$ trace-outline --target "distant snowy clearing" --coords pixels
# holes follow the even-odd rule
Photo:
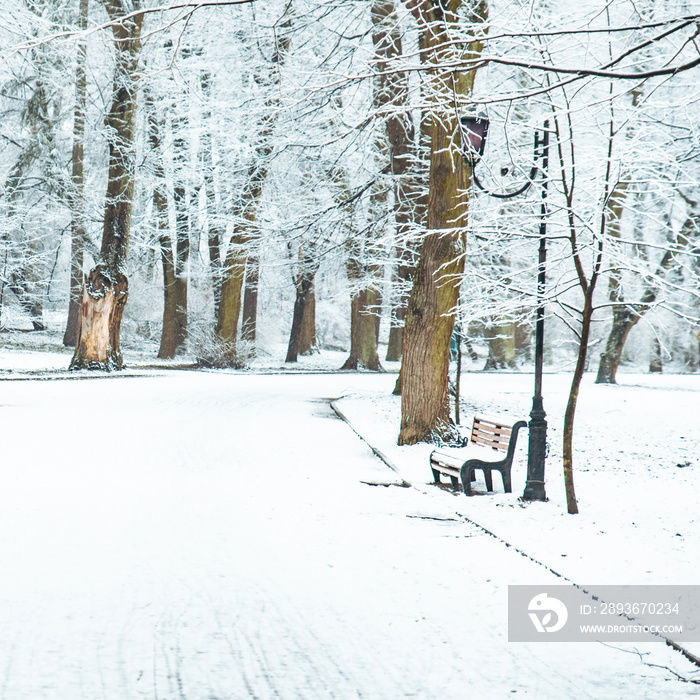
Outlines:
[[[577,584],[697,583],[700,546],[697,518],[699,377],[622,377],[623,387],[584,386],[576,425],[575,466],[581,516],[566,515],[561,474],[560,433],[568,376],[545,376],[545,396],[552,448],[547,464],[548,503],[518,504],[524,484],[526,432],[516,454],[513,494],[505,494],[496,475],[496,494],[485,495],[482,481],[471,499],[429,485],[428,446],[397,448],[399,399],[390,395],[396,375],[163,372],[137,376],[107,376],[85,381],[2,381],[3,466],[0,493],[0,695],[3,700],[181,698],[196,700],[355,698],[446,700],[518,698],[667,698],[700,696],[700,686],[679,679],[700,678],[700,670],[664,644],[519,644],[507,642],[507,585],[565,583],[551,569]],[[516,374],[470,374],[463,377],[464,423],[478,410],[528,417],[532,377]],[[398,470],[389,469],[330,407],[332,398],[354,428]],[[370,486],[406,480],[413,488]]]

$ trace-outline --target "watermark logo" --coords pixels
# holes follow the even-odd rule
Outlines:
[[[566,623],[568,618],[568,611],[566,605],[560,600],[545,593],[540,593],[532,598],[529,603],[528,608],[530,618],[536,630],[541,633],[551,633],[556,632],[562,629]],[[553,620],[553,613],[557,617]]]
[[[668,642],[700,642],[700,585],[603,585],[577,586],[560,584],[542,585],[508,585],[508,639],[512,642],[534,642],[549,643],[572,642]]]

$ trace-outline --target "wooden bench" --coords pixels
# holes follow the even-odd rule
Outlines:
[[[509,418],[481,415],[474,416],[470,439],[462,448],[434,450],[430,456],[430,463],[435,483],[440,484],[440,475],[444,474],[450,477],[454,488],[458,488],[460,478],[464,494],[471,496],[471,483],[474,479],[474,473],[477,469],[483,471],[488,491],[493,491],[492,472],[497,471],[501,473],[505,493],[511,493],[511,468],[516,446],[518,431],[528,424],[524,421],[514,421]]]

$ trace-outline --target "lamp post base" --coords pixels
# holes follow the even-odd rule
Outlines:
[[[526,486],[522,497],[523,501],[547,501],[544,478],[545,472],[545,461],[547,450],[546,434],[547,430],[546,414],[543,408],[541,396],[534,396],[533,401],[533,408],[530,415],[528,453],[528,465]]]

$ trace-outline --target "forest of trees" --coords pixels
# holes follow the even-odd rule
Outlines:
[[[223,0],[165,2],[154,0],[8,0],[0,13],[0,168],[0,307],[20,309],[38,332],[50,311],[65,314],[65,345],[76,347],[71,368],[121,369],[120,330],[158,340],[161,359],[187,354],[208,367],[243,367],[250,356],[284,342],[290,364],[322,347],[346,350],[345,369],[382,370],[382,363],[401,360],[402,445],[449,434],[449,349],[455,326],[487,370],[511,369],[531,360],[540,213],[539,186],[511,200],[490,197],[474,187],[459,118],[477,106],[489,114],[490,132],[478,175],[486,189],[503,193],[518,187],[531,173],[533,134],[549,121],[546,361],[573,372],[572,405],[583,370],[597,371],[597,382],[614,383],[621,362],[693,372],[700,368],[699,121],[700,7],[680,0],[620,0],[614,3],[537,0]]]

